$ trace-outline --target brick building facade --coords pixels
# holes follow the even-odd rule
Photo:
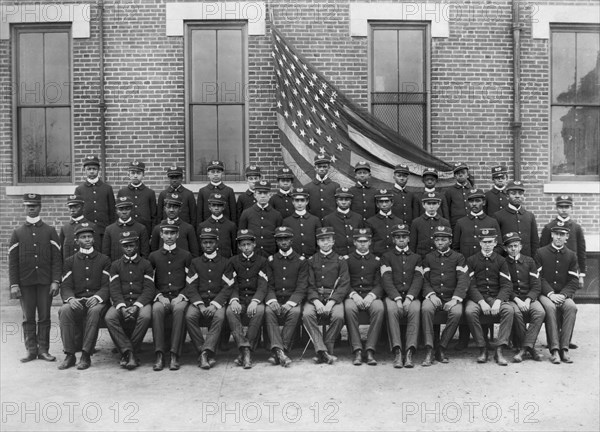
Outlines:
[[[243,42],[240,84],[226,89],[207,86],[198,91],[203,101],[222,91],[231,94],[214,96],[240,102],[241,126],[238,130],[228,131],[226,125],[218,132],[239,137],[237,166],[224,178],[238,193],[246,189],[239,168],[250,163],[260,165],[268,180],[275,182],[275,173],[282,163],[273,94],[274,86],[269,29],[272,22],[311,64],[360,106],[371,110],[372,96],[380,82],[373,78],[373,25],[415,24],[424,30],[423,119],[423,146],[448,163],[464,161],[471,167],[482,188],[490,187],[489,169],[498,162],[508,165],[511,179],[517,173],[527,185],[526,206],[536,214],[540,228],[554,215],[554,196],[567,193],[575,196],[574,214],[585,229],[589,251],[600,251],[600,185],[598,175],[598,125],[583,132],[595,136],[595,146],[587,139],[586,153],[574,159],[593,159],[596,166],[562,176],[552,141],[552,31],[575,28],[598,33],[597,0],[517,2],[506,0],[490,2],[471,0],[439,2],[360,2],[345,0],[238,2],[184,2],[157,0],[111,0],[88,2],[50,1],[18,2],[6,0],[0,7],[0,202],[0,242],[5,253],[11,230],[23,220],[21,194],[32,191],[44,194],[42,217],[58,227],[67,220],[66,197],[82,179],[81,160],[88,153],[104,155],[103,177],[117,189],[127,184],[126,163],[135,157],[147,162],[146,183],[158,192],[166,186],[165,167],[176,164],[186,167],[185,184],[195,193],[204,183],[200,158],[190,166],[192,151],[197,155],[191,124],[195,93],[189,71],[201,66],[203,44],[193,44],[192,30],[223,24],[239,25]],[[71,142],[61,144],[63,159],[59,170],[27,170],[23,160],[38,157],[24,151],[17,113],[29,108],[20,97],[28,92],[31,99],[62,99],[70,130],[55,133]],[[38,32],[55,25],[68,33],[68,81],[45,78],[39,87],[19,88],[21,52],[19,33],[34,26]],[[520,24],[520,109],[521,115],[520,154],[515,157],[514,122],[513,10],[517,11]],[[100,91],[104,79],[105,139],[102,143]],[[101,14],[104,58],[103,79],[99,65]],[[598,108],[597,80],[595,98],[584,105]],[[50,41],[39,51],[49,57]],[[4,257],[0,269],[7,269]]]

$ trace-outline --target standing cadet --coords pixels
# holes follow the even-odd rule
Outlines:
[[[266,258],[276,252],[276,243],[273,235],[277,227],[282,225],[283,220],[281,214],[268,204],[269,200],[270,183],[264,180],[255,183],[255,196],[258,202],[243,212],[239,222],[239,229],[247,229],[252,231],[256,236],[256,241],[257,253]]]
[[[116,197],[127,197],[133,204],[132,217],[138,222],[145,226],[149,236],[156,222],[157,211],[156,196],[155,191],[144,184],[143,181],[145,174],[145,163],[141,161],[135,160],[129,164],[129,176],[130,182],[127,186],[120,189]]]
[[[83,214],[85,218],[96,225],[96,234],[100,240],[96,247],[100,247],[105,228],[116,221],[115,204],[115,198],[113,188],[109,184],[102,181],[99,176],[100,168],[100,163],[98,157],[94,155],[89,155],[84,158],[83,167],[86,176],[86,180],[75,188],[74,194],[82,197],[84,203]]]
[[[308,267],[306,259],[292,249],[292,240],[294,236],[294,232],[290,227],[282,226],[276,229],[275,236],[278,248],[278,252],[267,259],[271,277],[268,282],[268,290],[265,302],[268,307],[265,308],[265,323],[271,344],[272,355],[269,359],[270,362],[286,367],[292,362],[287,355],[291,349],[292,339],[301,315],[301,305],[306,295],[308,280]],[[282,323],[283,329],[278,328]]]
[[[550,361],[555,364],[563,363],[572,363],[569,353],[569,345],[576,320],[577,308],[573,300],[574,294],[578,287],[577,259],[576,254],[565,246],[569,236],[569,230],[566,226],[558,224],[551,228],[552,243],[539,249],[536,254],[535,260],[540,266],[541,273],[542,293],[540,300],[546,312],[545,324],[548,346],[552,355]]]
[[[291,195],[294,176],[291,170],[286,165],[278,170],[277,175],[278,188],[277,192],[272,195],[269,201],[269,203],[273,208],[281,213],[283,220],[294,212],[294,208]]]
[[[335,190],[341,186],[337,182],[333,181],[329,178],[329,173],[331,161],[331,157],[327,153],[322,153],[314,156],[315,175],[315,179],[303,186],[309,194],[309,204],[308,208],[311,213],[322,220],[327,214],[332,213],[335,209]]]
[[[157,212],[157,222],[160,222],[167,217],[164,213],[165,200],[167,195],[174,194],[178,195],[180,201],[182,202],[179,217],[184,221],[189,224],[195,229],[197,225],[197,213],[195,197],[193,192],[182,185],[183,177],[183,168],[176,166],[172,166],[167,169],[166,174],[169,180],[169,185],[165,190],[161,191],[158,197]]]
[[[409,225],[411,224],[413,220],[419,216],[419,210],[421,205],[414,193],[405,189],[409,178],[410,172],[408,165],[404,164],[399,164],[394,167],[394,179],[395,183],[391,191],[393,195],[392,202],[393,200],[392,213]]]
[[[356,182],[355,185],[350,188],[350,191],[353,195],[351,210],[360,215],[366,220],[373,216],[378,212],[375,203],[375,197],[377,190],[369,182],[371,175],[371,168],[369,163],[365,161],[361,161],[356,164],[354,169]]]
[[[381,257],[384,253],[393,248],[393,242],[390,235],[392,226],[405,223],[401,219],[394,215],[391,210],[392,204],[392,193],[386,189],[379,189],[375,196],[376,204],[378,211],[376,215],[366,220],[365,226],[371,228],[373,235],[373,244],[372,248],[373,252],[376,256]]]
[[[172,315],[172,323],[170,339],[170,357],[169,370],[176,370],[180,369],[179,358],[185,335],[185,312],[188,305],[187,297],[183,294],[186,288],[186,280],[192,260],[192,256],[190,252],[178,247],[177,242],[179,231],[178,225],[163,221],[160,226],[160,236],[163,244],[160,250],[150,253],[149,260],[154,270],[154,279],[157,292],[152,305],[152,324],[155,354],[155,363],[153,367],[153,371],[161,371],[164,367],[166,359],[167,345],[165,341],[165,320],[167,315]]]
[[[256,253],[256,236],[250,229],[240,229],[237,234],[238,249],[239,253],[230,259],[229,263],[224,275],[224,279],[231,288],[231,297],[226,312],[228,323],[240,353],[235,363],[245,369],[253,368],[251,352],[255,350],[260,336],[260,331],[264,315],[264,300],[267,293],[267,284],[270,277],[267,262],[267,258]],[[243,333],[242,315],[248,316],[249,320],[247,334]],[[261,198],[257,196],[259,203]]]
[[[450,222],[439,214],[439,208],[443,199],[441,194],[437,192],[428,192],[422,196],[421,201],[425,212],[420,216],[412,221],[410,235],[410,249],[423,257],[427,254],[437,249],[433,238],[436,228],[440,226],[446,226],[450,227]]]
[[[337,206],[336,210],[323,218],[323,225],[333,227],[335,234],[335,242],[333,250],[340,256],[347,256],[354,251],[353,233],[355,229],[364,228],[364,220],[359,214],[350,210],[353,195],[348,188],[342,187],[335,190],[335,197]]]
[[[435,358],[442,363],[448,363],[446,352],[448,344],[452,339],[457,329],[463,313],[463,302],[466,296],[469,285],[468,267],[465,259],[460,253],[453,251],[450,247],[452,236],[451,228],[447,226],[438,226],[433,233],[436,251],[428,253],[423,260],[423,271],[424,277],[423,294],[424,298],[421,310],[422,326],[425,340],[426,356],[422,364],[424,366],[432,366],[432,350],[434,346],[433,320],[437,310],[442,310],[448,313],[446,325],[441,335],[439,343],[436,348]]]
[[[131,218],[131,213],[133,208],[133,204],[125,195],[117,199],[116,209],[117,207],[118,220],[106,228],[102,244],[102,253],[108,255],[112,262],[118,260],[123,254],[122,245],[120,241],[122,232],[129,231],[135,231],[139,240],[139,251],[142,257],[147,257],[150,252],[148,233],[145,226]]]
[[[186,312],[187,329],[193,344],[199,354],[198,361],[198,366],[206,370],[210,369],[216,362],[214,358],[222,327],[225,321],[225,309],[231,293],[229,287],[224,283],[223,276],[229,260],[217,253],[218,234],[210,227],[205,227],[200,230],[200,239],[203,255],[193,259],[187,280],[188,286],[185,294],[189,299],[190,305]],[[208,329],[205,341],[202,333],[201,324],[206,324]]]
[[[58,294],[62,263],[59,239],[55,229],[42,221],[39,215],[41,210],[41,195],[33,193],[26,193],[23,198],[26,215],[26,220],[24,224],[13,231],[8,249],[9,257],[9,272],[10,294],[11,298],[20,300],[21,307],[23,314],[23,331],[25,344],[28,354],[20,361],[24,363],[37,358],[48,361],[54,361],[55,357],[49,354],[49,344],[51,319],[50,312],[52,297]],[[36,328],[36,310],[37,314],[37,331]]]
[[[517,344],[520,349],[518,353],[513,357],[513,361],[517,363],[522,362],[524,354],[529,352],[532,358],[537,361],[542,360],[539,354],[535,349],[535,344],[545,317],[545,311],[538,299],[541,293],[541,285],[537,266],[533,258],[520,254],[522,246],[519,233],[507,233],[504,237],[504,246],[507,252],[506,262],[508,266],[513,287],[511,295],[511,304],[514,310],[514,316],[513,327],[516,334]],[[529,326],[525,323],[529,320]]]
[[[507,173],[508,171],[506,166],[494,166],[491,170],[492,179],[494,184],[491,189],[485,193],[486,203],[483,210],[490,216],[493,217],[495,213],[505,208],[508,204],[508,196],[506,191],[506,187],[508,179]]]
[[[463,163],[456,163],[454,166],[453,171],[456,182],[453,186],[446,188],[444,191],[448,205],[449,216],[448,218],[452,228],[453,228],[459,219],[467,215],[469,211],[469,206],[467,202],[468,191],[474,187],[469,180],[469,173],[468,166]]]
[[[293,214],[283,220],[283,225],[291,228],[296,234],[293,238],[292,243],[292,247],[294,251],[305,258],[307,258],[315,254],[317,250],[316,239],[315,234],[317,229],[322,226],[320,219],[310,213],[306,210],[309,194],[302,188],[296,188],[292,193],[293,202],[295,209]]]
[[[525,189],[522,181],[513,181],[508,184],[506,188],[508,193],[509,201],[508,205],[503,209],[495,213],[495,217],[499,224],[502,235],[511,232],[516,232],[520,235],[523,247],[522,253],[533,258],[539,246],[539,239],[536,219],[534,214],[526,210],[522,205]]]
[[[380,258],[370,252],[372,234],[369,228],[358,228],[354,232],[355,251],[348,257],[347,261],[350,279],[350,293],[344,301],[344,309],[349,338],[354,356],[353,364],[357,366],[361,365],[363,361],[363,347],[359,327],[359,311],[366,311],[369,316],[369,327],[365,346],[366,352],[366,361],[368,365],[376,366],[377,362],[374,356],[384,318],[384,306],[382,300],[384,292],[381,285]]]
[[[410,368],[414,367],[413,356],[416,351],[419,333],[421,304],[420,297],[423,284],[423,272],[421,256],[412,252],[408,247],[410,230],[408,225],[400,224],[392,229],[391,234],[395,245],[394,249],[385,253],[382,258],[381,272],[382,276],[382,285],[387,295],[385,300],[387,312],[388,328],[395,358],[393,364],[395,368],[405,367]],[[404,364],[400,329],[400,320],[405,316],[407,324],[405,357]]]
[[[313,360],[318,363],[333,364],[336,358],[333,354],[334,343],[344,325],[344,311],[343,302],[348,294],[350,287],[350,279],[346,260],[333,251],[335,233],[332,227],[321,227],[316,234],[319,251],[308,260],[309,272],[309,277],[307,295],[307,301],[304,306],[302,318],[304,326],[309,334],[317,355]],[[329,325],[324,335],[319,330],[319,318],[329,319]]]
[[[478,235],[480,240],[481,252],[471,256],[466,260],[471,271],[470,275],[471,280],[465,310],[466,318],[480,353],[477,359],[477,363],[485,363],[488,359],[488,353],[483,331],[480,321],[481,315],[500,316],[500,323],[494,358],[499,365],[504,366],[509,365],[503,355],[503,347],[507,347],[511,333],[514,315],[514,311],[509,301],[511,297],[512,287],[508,266],[504,258],[493,251],[497,244],[497,231],[493,228],[479,229]]]
[[[79,225],[75,232],[75,236],[79,250],[64,262],[62,282],[60,287],[60,291],[63,303],[58,313],[60,323],[61,337],[66,358],[57,368],[63,370],[74,366],[76,362],[75,354],[77,350],[76,336],[79,332],[83,333],[82,355],[76,369],[84,370],[90,367],[91,359],[98,336],[100,321],[104,316],[109,307],[109,283],[111,262],[109,258],[94,249],[94,229],[91,223],[85,222]]]
[[[227,218],[237,224],[235,194],[232,188],[226,185],[222,181],[222,176],[225,168],[223,162],[216,160],[211,160],[207,167],[207,172],[209,183],[205,186],[199,189],[197,200],[197,223],[199,224],[205,221],[210,215],[208,200],[211,194],[220,194],[225,203],[223,215]]]
[[[226,203],[222,195],[217,193],[211,194],[208,200],[208,205],[211,215],[203,222],[198,225],[198,233],[206,228],[209,228],[218,235],[217,249],[216,250],[219,255],[225,258],[229,258],[236,253],[236,243],[235,241],[237,228],[235,224],[223,215]]]
[[[120,366],[130,370],[134,369],[139,366],[139,360],[137,354],[152,319],[152,302],[156,292],[154,283],[152,266],[149,261],[139,255],[138,234],[134,231],[125,231],[120,234],[120,242],[124,253],[122,257],[112,263],[110,271],[110,296],[112,305],[105,315],[105,322],[112,339],[121,353]],[[124,327],[134,327],[129,337]]]
[[[163,244],[162,237],[160,233],[160,226],[165,224],[172,225],[176,225],[178,228],[177,247],[191,253],[192,257],[196,257],[200,254],[197,236],[194,228],[180,217],[180,213],[183,203],[178,193],[167,193],[163,199],[165,220],[161,220],[161,224],[154,227],[150,240],[150,250],[155,251],[161,248]]]
[[[63,261],[77,252],[79,248],[76,242],[75,232],[82,223],[86,223],[94,229],[94,232],[97,228],[94,223],[87,220],[83,215],[83,210],[84,202],[82,197],[77,195],[69,195],[67,199],[67,204],[70,214],[70,220],[64,223],[60,230],[59,235],[61,250],[62,248]],[[99,247],[101,246],[101,242],[98,236],[94,234],[94,243]]]
[[[439,175],[436,169],[432,168],[424,168],[422,175],[422,181],[424,185],[424,190],[420,192],[415,193],[415,196],[418,207],[418,215],[421,215],[425,213],[425,209],[422,205],[422,199],[426,194],[438,192],[440,195],[440,205],[437,211],[440,217],[448,219],[449,217],[448,205],[444,193],[436,188],[436,183],[437,185]]]
[[[254,193],[255,183],[261,180],[262,176],[260,167],[253,165],[249,165],[245,170],[245,175],[248,185],[248,189],[237,198],[236,207],[236,220],[239,221],[241,215],[244,210],[250,207],[256,203],[256,199]]]

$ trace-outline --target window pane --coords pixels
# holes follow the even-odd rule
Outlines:
[[[408,139],[413,143],[421,147],[423,146],[423,132],[424,128],[423,121],[423,107],[419,105],[399,105],[399,117],[398,122],[399,126],[398,131],[401,135]]]
[[[244,166],[243,137],[243,106],[236,105],[234,106],[223,105],[219,106],[218,115],[219,157],[225,164],[225,174],[241,174]]]
[[[71,175],[71,155],[70,150],[71,146],[70,139],[71,134],[70,129],[70,108],[48,108],[46,111],[46,149],[46,175],[54,177],[67,177]]]
[[[69,45],[67,32],[56,33],[50,32],[45,34],[44,41],[44,72],[45,70],[44,88],[45,104],[68,104],[70,99],[69,64],[69,55],[68,51]]]
[[[216,102],[218,90],[217,92],[216,34],[216,30],[193,30],[191,38],[191,101],[196,103],[201,102]]]
[[[243,84],[243,68],[241,67],[242,51],[242,32],[237,28],[232,30],[219,30],[217,34],[218,44],[217,69],[218,71],[219,101],[232,102],[242,102],[243,94],[242,88]]]
[[[46,137],[44,108],[21,108],[19,111],[19,160],[21,177],[21,181],[28,182],[42,182],[46,172]]]
[[[43,33],[21,33],[19,36],[19,50],[18,48],[19,61],[18,74],[19,78],[19,104],[36,105],[40,105],[44,104],[43,88],[44,81],[43,54]]]
[[[202,176],[206,175],[206,168],[210,160],[218,159],[217,113],[216,106],[197,105],[192,107],[190,123],[191,123],[191,133],[192,143],[191,156],[193,163],[193,175],[198,176]]]
[[[562,103],[575,103],[575,68],[576,64],[575,60],[576,56],[575,49],[575,37],[574,33],[569,33],[555,32],[552,37],[552,101]]]
[[[398,32],[398,58],[400,59],[399,66],[399,92],[424,92],[423,79],[423,58],[424,54],[423,39],[423,30],[402,30]]]
[[[577,38],[577,99],[578,103],[591,103],[600,104],[600,33],[578,33]]]
[[[398,61],[397,36],[398,32],[395,30],[375,30],[373,33],[373,80],[372,91],[379,92],[398,92]]]
[[[396,131],[398,131],[398,105],[396,104],[383,105],[379,104],[373,104],[373,115],[386,124],[387,126]]]

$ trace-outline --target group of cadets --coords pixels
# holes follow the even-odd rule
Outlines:
[[[376,365],[375,351],[382,325],[386,321],[396,368],[412,368],[420,334],[426,348],[422,366],[448,362],[447,350],[464,316],[479,352],[477,363],[488,361],[486,317],[496,317],[500,324],[493,357],[500,366],[508,363],[502,350],[511,344],[518,349],[512,360],[518,363],[528,356],[535,360],[542,358],[534,346],[543,322],[545,326],[551,363],[571,363],[569,351],[577,310],[572,298],[585,277],[585,242],[582,229],[571,217],[572,197],[560,196],[556,198],[557,217],[543,228],[540,241],[535,216],[523,207],[525,187],[521,181],[508,181],[505,166],[492,167],[493,188],[486,192],[472,185],[466,164],[454,166],[455,185],[443,190],[436,189],[438,171],[427,167],[423,172],[424,190],[415,193],[406,189],[410,167],[400,164],[393,169],[394,187],[379,190],[370,184],[370,165],[364,161],[355,164],[356,185],[346,189],[329,178],[330,158],[325,153],[315,156],[315,179],[302,187],[293,188],[294,174],[285,166],[277,172],[278,189],[273,195],[258,166],[247,166],[248,190],[235,199],[234,191],[223,183],[224,163],[212,160],[207,167],[209,182],[196,196],[182,185],[183,169],[168,167],[169,186],[158,195],[144,184],[145,163],[135,160],[128,165],[130,183],[114,194],[112,187],[99,178],[100,166],[97,156],[87,156],[82,164],[87,178],[67,200],[71,219],[57,232],[40,219],[41,195],[25,193],[26,223],[14,230],[9,247],[10,296],[21,299],[26,356],[21,361],[56,360],[49,352],[50,305],[59,291],[64,303],[58,312],[65,357],[58,369],[88,369],[102,319],[121,355],[120,366],[130,370],[139,366],[138,352],[148,328],[152,326],[155,355],[154,370],[177,370],[186,331],[198,353],[198,367],[209,370],[214,364],[222,330],[228,326],[240,353],[234,363],[245,368],[252,368],[252,355],[265,325],[272,354],[268,361],[287,367],[291,362],[289,354],[297,326],[302,322],[316,351],[315,363],[334,364],[333,345],[346,324],[355,365]],[[359,331],[362,315],[368,317],[369,327],[364,346]],[[444,314],[446,326],[436,337],[436,315]],[[404,340],[401,336],[401,325],[407,326]],[[164,324],[170,315],[170,332]],[[79,363],[74,354],[81,349]]]

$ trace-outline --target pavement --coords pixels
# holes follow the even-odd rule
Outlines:
[[[349,346],[344,339],[335,349],[340,361],[331,366],[313,364],[312,346],[300,360],[304,344],[298,344],[291,354],[293,362],[289,369],[267,363],[268,352],[262,347],[256,351],[254,368],[245,370],[232,364],[237,354],[232,340],[229,351],[218,353],[216,366],[207,372],[196,366],[196,353],[187,339],[180,371],[152,371],[153,356],[150,330],[146,336],[139,369],[128,371],[118,367],[118,355],[112,352],[113,345],[105,328],[101,331],[91,368],[85,371],[56,369],[63,356],[58,328],[57,307],[53,308],[50,352],[59,358],[53,363],[37,360],[23,365],[18,360],[25,354],[21,329],[21,313],[18,303],[4,299],[0,308],[1,342],[0,347],[2,431],[39,430],[49,431],[144,430],[327,430],[435,430],[464,431],[505,430],[534,431],[597,431],[599,427],[599,345],[599,304],[580,304],[574,338],[580,348],[571,351],[574,364],[553,365],[548,360],[543,329],[537,347],[545,355],[542,362],[526,361],[501,367],[492,362],[481,364],[474,362],[478,351],[473,347],[460,351],[449,350],[450,362],[422,368],[423,350],[418,350],[415,369],[393,369],[391,355],[384,344],[377,354],[378,366],[352,366]]]

